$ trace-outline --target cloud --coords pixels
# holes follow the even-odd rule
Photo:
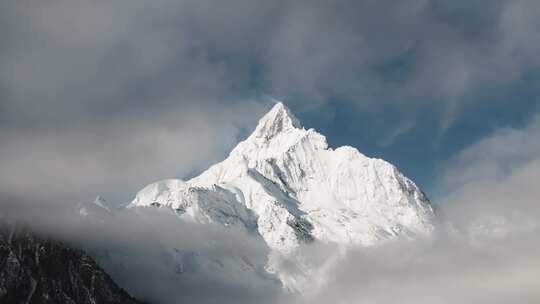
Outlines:
[[[448,163],[439,181],[440,187],[449,191],[435,200],[438,204],[434,233],[430,238],[389,242],[370,248],[352,248],[332,259],[328,252],[324,253],[328,261],[319,268],[317,277],[324,278],[324,284],[316,291],[298,302],[303,303],[326,303],[330,301],[340,303],[506,303],[512,302],[527,303],[538,303],[540,295],[535,283],[540,275],[540,265],[536,256],[540,246],[537,237],[540,232],[540,205],[538,201],[540,193],[536,184],[540,171],[540,151],[537,139],[540,135],[539,120],[536,116],[522,128],[503,128],[466,148]]]
[[[460,152],[448,162],[439,179],[439,203],[442,208],[440,215],[455,220],[457,229],[472,229],[476,234],[487,230],[498,231],[504,234],[510,231],[521,231],[538,225],[538,217],[540,213],[540,206],[537,199],[540,193],[535,184],[536,178],[540,173],[540,118],[537,114],[523,128],[500,128],[491,135],[477,142]]]
[[[216,224],[199,224],[180,220],[172,209],[145,208],[137,210],[113,209],[109,212],[91,204],[86,204],[86,216],[79,216],[78,207],[67,207],[63,204],[48,204],[46,208],[37,208],[34,202],[17,201],[9,206],[5,204],[0,205],[0,221],[3,223],[15,221],[19,224],[29,226],[36,233],[62,240],[91,254],[113,279],[116,283],[138,299],[157,304],[182,303],[275,303],[285,301],[286,295],[282,293],[281,286],[278,280],[264,270],[267,260],[269,249],[260,236],[234,226],[225,228]]]
[[[343,258],[325,273],[327,283],[317,292],[299,303],[326,303],[330,301],[338,303],[478,303],[506,303],[510,302],[535,303],[540,299],[540,294],[535,286],[539,264],[535,253],[540,249],[535,237],[538,231],[499,239],[490,239],[480,243],[475,243],[462,236],[446,237],[439,235],[439,239],[422,242],[408,242],[395,243],[369,249],[361,248],[349,250]]]
[[[141,1],[73,1],[57,0],[40,3],[24,0],[0,4],[2,42],[0,49],[0,139],[7,150],[0,155],[0,163],[13,171],[1,177],[13,191],[22,189],[34,195],[41,195],[52,186],[42,183],[54,171],[60,181],[85,193],[107,192],[107,180],[119,189],[132,189],[154,178],[185,173],[224,156],[226,151],[217,147],[229,147],[243,127],[252,126],[258,109],[248,113],[245,107],[264,109],[269,104],[259,97],[266,94],[289,100],[296,108],[306,110],[334,100],[367,106],[369,111],[389,102],[400,113],[413,113],[424,107],[442,107],[447,109],[446,126],[459,114],[461,97],[479,91],[510,86],[538,68],[538,16],[540,8],[535,1],[455,1],[450,4],[443,1],[413,0],[397,4],[392,1],[254,1],[236,0],[225,3],[160,0],[151,4]],[[151,156],[144,167],[131,160],[141,160],[141,152],[132,148],[133,141]],[[194,128],[171,126],[172,117],[193,122]],[[389,134],[397,136],[415,128],[398,126]],[[124,178],[134,172],[145,174],[140,179]],[[174,151],[179,151],[175,163],[170,159]],[[209,135],[192,136],[202,130]],[[13,163],[22,164],[16,171]],[[102,178],[102,184],[91,181]]]
[[[464,149],[450,159],[441,175],[441,180],[439,184],[446,189],[455,189],[467,184],[487,180],[496,181],[506,178],[511,174],[529,164],[540,156],[540,116],[536,114],[524,128],[518,128],[502,127],[498,129],[490,136],[486,137]]]
[[[294,263],[300,261],[302,267],[311,265],[309,286],[303,295],[285,293],[273,276],[264,272],[269,250],[261,239],[239,230],[181,222],[173,214],[162,209],[149,209],[145,212],[116,211],[103,222],[100,218],[90,218],[86,221],[73,216],[74,209],[67,208],[64,204],[50,205],[46,208],[36,208],[35,202],[17,201],[16,197],[3,197],[1,208],[0,214],[27,220],[39,231],[63,238],[93,253],[119,284],[140,298],[159,303],[174,303],[181,301],[204,303],[307,303],[402,303],[537,303],[540,299],[540,293],[536,287],[540,267],[537,257],[540,246],[537,237],[540,230],[540,206],[537,199],[539,195],[535,182],[540,170],[540,151],[535,140],[539,133],[536,117],[522,128],[508,128],[497,130],[491,135],[463,150],[450,163],[439,183],[451,185],[454,190],[439,199],[434,235],[424,239],[391,241],[371,248],[343,248],[329,244],[307,245],[294,255],[292,261],[282,260],[284,268],[291,275],[306,275]]]
[[[0,133],[0,137],[4,146],[0,159],[0,164],[4,169],[0,175],[0,191],[11,192],[41,200],[58,200],[75,202],[82,199],[102,194],[114,199],[131,199],[126,194],[133,193],[145,184],[160,178],[181,176],[203,168],[213,161],[217,161],[233,147],[245,126],[253,124],[261,108],[258,104],[245,102],[238,104],[230,104],[227,109],[220,110],[216,108],[202,109],[187,105],[183,107],[171,109],[171,113],[146,114],[148,118],[141,115],[128,115],[111,120],[90,122],[74,123],[65,128],[60,126],[52,129],[20,131]]]

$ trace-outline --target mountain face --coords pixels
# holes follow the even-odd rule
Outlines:
[[[260,235],[275,255],[294,257],[302,244],[319,243],[330,243],[345,247],[353,245],[368,246],[400,236],[410,237],[429,234],[432,229],[431,222],[433,211],[429,201],[420,189],[394,166],[386,161],[367,157],[354,148],[346,146],[333,149],[329,147],[325,137],[312,129],[305,129],[294,115],[281,103],[277,103],[259,122],[254,132],[245,140],[237,145],[225,160],[211,167],[200,175],[188,181],[169,179],[150,184],[139,192],[127,208],[136,208],[152,206],[171,208],[182,220],[200,223],[217,223],[226,226],[241,227]],[[288,280],[276,270],[276,265],[269,265],[268,269],[275,271],[286,285]],[[310,268],[301,264],[299,268]]]
[[[350,246],[370,246],[398,237],[413,238],[431,233],[433,212],[428,200],[420,189],[394,166],[383,160],[370,158],[351,147],[330,148],[324,136],[311,129],[306,130],[282,103],[277,103],[259,122],[254,132],[245,140],[237,145],[226,159],[191,180],[168,179],[151,184],[141,190],[126,208],[114,208],[100,197],[91,202],[83,202],[67,212],[75,217],[67,221],[76,231],[66,234],[75,242],[79,234],[96,241],[91,244],[80,243],[118,283],[134,295],[142,296],[156,303],[170,303],[189,302],[195,295],[200,303],[214,303],[224,289],[239,303],[261,302],[260,294],[268,294],[271,303],[280,302],[269,295],[281,295],[282,289],[305,294],[315,290],[326,278],[325,272]],[[4,231],[0,230],[0,303],[138,303],[113,282],[91,257],[62,243],[41,238],[27,231]]]
[[[140,303],[131,297],[122,289],[117,286],[112,280],[96,263],[91,257],[79,250],[73,249],[61,242],[54,241],[39,237],[27,231],[13,228],[6,228],[1,231],[0,236],[0,303],[50,304],[135,304]]]

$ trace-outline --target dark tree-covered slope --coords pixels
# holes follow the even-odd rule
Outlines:
[[[115,284],[111,278],[97,264],[95,260],[84,252],[70,247],[64,243],[41,237],[25,229],[6,228],[8,229],[0,229],[0,303],[5,304],[69,304],[133,304],[140,303]]]

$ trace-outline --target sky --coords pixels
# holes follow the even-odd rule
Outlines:
[[[0,7],[0,66],[0,139],[2,146],[0,157],[2,190],[10,194],[70,201],[101,195],[113,201],[127,201],[145,184],[162,178],[191,176],[225,157],[230,149],[253,129],[258,118],[271,106],[271,98],[283,100],[304,123],[326,135],[332,146],[351,145],[368,155],[385,159],[397,165],[432,197],[438,198],[438,179],[445,164],[462,150],[501,128],[523,128],[538,113],[540,33],[540,6],[537,1],[436,1],[432,0],[386,1],[256,1],[236,0],[225,3],[162,0],[151,2],[137,0],[91,1],[70,1],[54,0],[43,2],[23,0],[1,2]]]
[[[537,182],[540,172],[540,2],[535,0],[405,0],[266,1],[252,0],[209,1],[193,0],[41,0],[0,1],[0,213],[25,213],[55,232],[64,232],[99,253],[100,248],[115,244],[134,249],[131,257],[119,256],[135,266],[132,273],[112,268],[114,277],[131,291],[141,290],[142,297],[156,298],[169,275],[153,264],[153,252],[145,256],[149,244],[129,237],[141,227],[129,217],[109,227],[89,227],[62,222],[54,203],[75,203],[101,195],[114,204],[128,203],[147,183],[170,177],[189,178],[225,158],[231,149],[254,129],[258,119],[272,107],[274,99],[282,100],[303,123],[325,135],[332,147],[351,145],[367,155],[388,160],[419,185],[437,207],[436,237],[431,241],[389,245],[369,251],[359,249],[348,252],[344,262],[324,268],[329,279],[321,293],[313,295],[311,303],[327,303],[337,295],[356,303],[465,303],[538,303],[540,295],[533,284],[540,274],[537,260],[540,210]],[[148,218],[148,225],[171,225],[161,240],[167,244],[182,244],[211,257],[231,257],[243,250],[256,262],[267,248],[231,233],[164,220],[158,216],[156,221]],[[239,276],[233,287],[224,278],[208,272],[192,281],[180,282],[179,297],[197,297],[210,280],[231,303],[251,302],[255,299],[297,304],[294,299],[276,301],[273,284]],[[157,284],[144,286],[130,278],[150,273]],[[204,238],[216,239],[214,248],[205,247]],[[206,293],[211,299],[199,299],[198,304],[215,301],[215,295]],[[169,232],[202,230],[198,235]],[[193,295],[181,293],[193,287]]]

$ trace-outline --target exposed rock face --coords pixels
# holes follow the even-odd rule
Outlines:
[[[44,304],[48,303],[63,304],[131,304],[142,303],[134,299],[114,283],[110,277],[97,264],[95,260],[80,250],[74,249],[61,242],[51,240],[37,236],[29,231],[12,228],[3,228],[0,232],[0,303],[19,304]]]

